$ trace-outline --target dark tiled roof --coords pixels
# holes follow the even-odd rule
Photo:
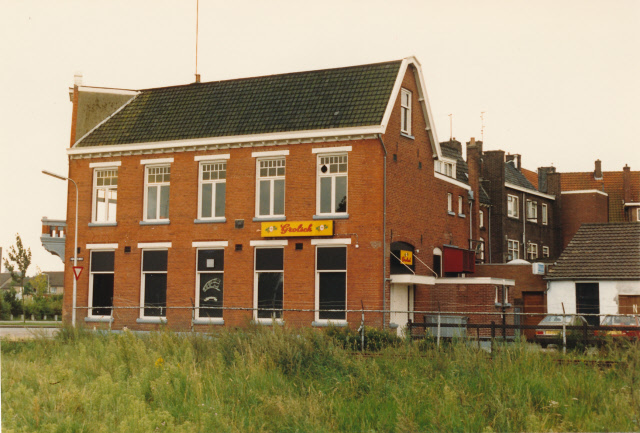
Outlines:
[[[602,223],[598,224],[583,224],[580,228],[558,260],[557,265],[550,270],[547,278],[554,280],[572,280],[576,279],[599,280],[635,280],[640,279],[640,223]]]
[[[49,282],[50,286],[55,287],[60,287],[64,286],[64,272],[60,271],[58,272],[47,272],[45,273],[49,275]]]
[[[607,193],[609,197],[609,222],[620,222],[624,221],[624,207],[622,204],[624,200],[624,188],[623,171],[605,171],[603,175],[602,179],[594,179],[594,172],[581,172],[561,173],[561,191],[591,190],[598,190]],[[631,202],[640,202],[640,171],[630,171]]]
[[[402,61],[395,61],[368,65],[195,84],[144,90],[122,109],[78,143],[77,147],[124,144],[295,131],[376,125],[381,124]]]
[[[461,142],[455,141],[443,142],[440,143],[441,147],[441,152],[444,157],[456,160],[456,180],[469,184],[468,175],[468,166],[467,162],[463,159],[461,151]]]
[[[480,185],[479,190],[480,199],[480,203],[488,205],[492,204],[489,196],[487,192],[482,185]]]
[[[512,162],[507,162],[504,164],[505,168],[505,181],[512,184],[528,189],[537,190],[525,176],[514,166]]]

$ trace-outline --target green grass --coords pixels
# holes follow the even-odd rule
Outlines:
[[[555,362],[560,354],[535,351],[524,342],[498,347],[492,355],[459,342],[438,349],[428,344],[402,344],[382,350],[379,356],[367,358],[352,354],[318,331],[259,328],[219,332],[213,335],[189,335],[166,332],[146,334],[101,334],[63,329],[56,340],[39,339],[22,342],[2,341],[2,429],[7,432],[310,432],[523,431],[638,431],[640,414],[640,350],[637,345],[608,351],[606,357],[620,361],[616,366],[604,368],[583,364],[568,365]],[[578,354],[582,358],[597,359],[598,355]]]

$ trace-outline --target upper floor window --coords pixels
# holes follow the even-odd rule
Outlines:
[[[284,205],[285,207],[285,171],[286,165],[285,158],[278,158],[276,159],[261,159],[257,161],[258,166],[257,181],[257,216],[284,216],[285,212]]]
[[[528,246],[527,251],[527,255],[529,260],[534,260],[538,258],[538,245],[534,243],[530,243]]]
[[[508,195],[507,202],[507,206],[508,216],[511,217],[515,218],[519,218],[519,197],[514,195]]]
[[[347,154],[318,155],[318,197],[317,208],[319,214],[342,214],[347,212],[347,186],[348,164],[348,158]]]
[[[544,225],[548,225],[548,205],[543,203],[541,206],[542,218],[542,224]]]
[[[94,174],[93,206],[92,217],[92,221],[96,223],[107,223],[116,222],[117,196],[118,168],[106,168],[104,169],[95,169]]]
[[[483,210],[479,210],[479,226],[480,228],[484,228],[484,212]]]
[[[452,193],[448,193],[447,196],[447,208],[448,212],[453,214],[453,195]]]
[[[170,180],[170,166],[165,165],[161,166],[146,166],[145,185],[145,221],[152,221],[165,220],[169,218],[169,202]]]
[[[477,251],[477,257],[480,261],[484,262],[485,258],[485,242],[484,238],[480,237],[479,240]]]
[[[519,243],[517,240],[513,240],[509,239],[508,242],[508,261],[519,259]]]
[[[227,161],[209,161],[200,163],[199,188],[199,196],[198,217],[203,220],[207,219],[224,218],[225,212],[226,182]]]
[[[458,198],[458,213],[459,215],[463,215],[464,214],[463,203],[463,198],[464,197],[460,196]]]
[[[536,222],[537,222],[538,215],[538,211],[537,202],[532,200],[527,200],[526,203],[526,210],[527,216],[526,214],[527,221]]]
[[[548,246],[543,246],[542,248],[543,258],[547,258],[550,257],[550,250]]]
[[[449,177],[454,177],[453,175],[455,168],[455,164],[451,162],[442,161],[438,160],[435,164],[436,173],[437,172]]]
[[[412,102],[412,94],[409,90],[401,89],[401,132],[408,135],[411,135],[411,128],[412,112],[411,108]]]

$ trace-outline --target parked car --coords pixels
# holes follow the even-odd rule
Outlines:
[[[596,336],[610,336],[614,338],[640,339],[640,321],[638,316],[616,316],[606,315],[600,326],[603,327],[619,327],[617,326],[626,327],[635,327],[635,330],[619,330],[615,329],[609,330],[600,330],[596,332]]]
[[[539,326],[563,326],[563,319],[566,326],[582,326],[589,323],[584,317],[579,315],[547,315],[539,322]],[[562,329],[536,329],[535,334],[535,341],[539,343],[544,348],[551,344],[562,344]],[[572,335],[576,335],[576,330],[567,330],[567,335],[568,337],[570,332]]]

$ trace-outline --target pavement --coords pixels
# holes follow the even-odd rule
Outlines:
[[[39,337],[52,338],[59,329],[58,327],[44,327],[40,326],[36,327],[19,327],[13,326],[9,327],[5,326],[0,326],[0,340],[24,340],[33,339]]]

